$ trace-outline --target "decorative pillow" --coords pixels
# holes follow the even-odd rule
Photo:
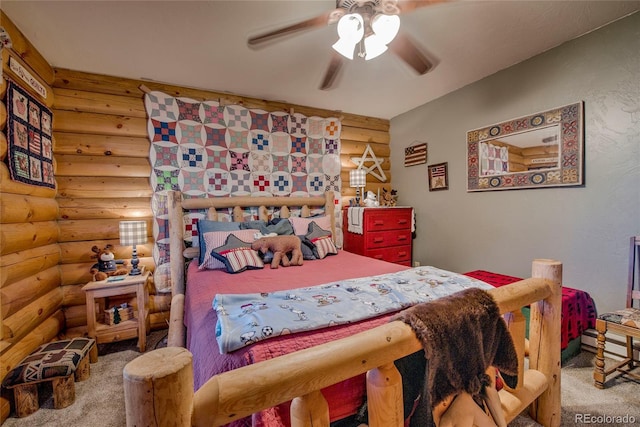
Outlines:
[[[308,232],[310,223],[314,222],[323,230],[331,232],[331,218],[327,215],[322,216],[317,216],[304,218],[298,217],[290,217],[289,220],[293,226],[294,234],[299,235],[304,235]]]
[[[308,227],[309,227],[308,232],[305,236],[308,240],[312,242],[314,246],[314,254],[317,259],[323,259],[328,255],[337,254],[338,252],[329,231],[323,230],[316,222],[311,222]]]
[[[204,255],[203,263],[199,264],[199,269],[221,269],[226,268],[223,262],[213,257],[211,253],[214,249],[224,245],[228,237],[232,234],[241,240],[246,241],[253,242],[255,233],[260,231],[256,229],[248,229],[244,230],[218,231],[204,233],[204,237],[205,245],[199,249]]]
[[[225,231],[240,230],[241,226],[239,225],[242,223],[234,222],[229,222],[215,221],[203,219],[197,221],[198,242],[200,250],[199,257],[199,266],[203,263],[205,255],[204,249],[206,246],[204,238],[204,234],[208,232]]]
[[[223,262],[228,273],[236,273],[241,272],[247,269],[260,269],[264,267],[263,262],[258,253],[251,248],[251,244],[243,241],[231,233],[227,238],[225,244],[212,250],[211,255],[218,260]]]
[[[290,222],[286,219],[282,218],[275,218],[267,223],[264,221],[250,221],[242,223],[241,229],[247,229],[251,228],[260,230],[263,235],[266,235],[271,233],[275,233],[278,235],[293,235],[294,231],[292,226]]]

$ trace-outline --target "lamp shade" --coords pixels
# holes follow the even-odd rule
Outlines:
[[[146,221],[121,221],[119,224],[119,230],[120,244],[123,246],[135,245],[142,244],[147,242],[147,225]]]
[[[355,47],[362,38],[364,34],[364,22],[362,17],[358,14],[346,14],[339,20],[337,30],[340,39],[331,47],[338,52],[349,59],[353,59],[353,55]]]
[[[350,182],[350,187],[360,188],[365,187],[366,183],[366,171],[363,169],[353,169],[355,170],[350,170],[349,174]]]

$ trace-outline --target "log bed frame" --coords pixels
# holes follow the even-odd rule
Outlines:
[[[281,216],[287,216],[289,206],[303,206],[302,216],[309,216],[311,206],[325,206],[326,212],[333,218],[334,206],[333,193],[327,193],[326,197],[284,197],[254,198],[250,197],[182,199],[180,192],[171,191],[168,195],[171,254],[184,252],[185,257],[171,256],[171,280],[172,298],[168,342],[168,347],[145,353],[127,364],[123,373],[127,426],[171,425],[184,426],[220,426],[292,399],[291,412],[292,427],[329,426],[328,406],[320,390],[331,385],[366,372],[369,427],[403,427],[402,380],[393,362],[423,348],[410,327],[403,322],[395,321],[352,336],[216,375],[194,393],[193,386],[192,355],[185,347],[184,304],[184,290],[185,258],[197,257],[197,250],[184,250],[182,219],[183,210],[209,208],[209,219],[216,220],[216,208],[234,208],[234,220],[242,221],[242,207],[259,206],[260,218],[266,218],[267,206],[284,206]],[[520,370],[516,389],[502,389],[499,394],[505,418],[509,422],[528,407],[532,418],[546,427],[560,426],[561,406],[560,382],[562,263],[553,260],[537,259],[532,262],[532,277],[512,284],[490,290],[507,322],[518,354]],[[525,340],[525,320],[520,308],[530,306],[529,341]],[[524,369],[524,358],[528,356],[528,369]]]

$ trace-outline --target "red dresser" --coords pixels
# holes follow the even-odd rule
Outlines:
[[[343,209],[343,221],[344,249],[350,252],[407,266],[412,266],[412,207],[398,207],[380,208],[364,208],[362,221],[363,227],[363,234],[348,232],[348,208]]]

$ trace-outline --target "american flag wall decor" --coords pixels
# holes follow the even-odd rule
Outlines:
[[[413,143],[415,144],[405,148],[405,154],[404,165],[405,167],[417,165],[426,163],[427,159],[427,143]]]
[[[446,162],[427,166],[428,167],[429,191],[448,190],[448,164],[449,163]]]

